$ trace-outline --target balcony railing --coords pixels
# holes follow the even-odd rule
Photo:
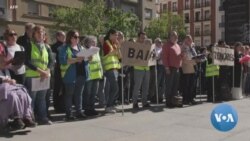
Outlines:
[[[190,5],[185,5],[184,8],[185,10],[189,10],[190,9]]]
[[[177,8],[175,7],[173,7],[173,12],[177,12]]]
[[[205,2],[204,5],[204,7],[209,7],[211,5],[210,2]]]
[[[195,8],[200,8],[201,6],[201,4],[200,3],[196,3],[195,6]]]
[[[197,32],[196,30],[195,35],[196,36],[201,36],[200,32]]]

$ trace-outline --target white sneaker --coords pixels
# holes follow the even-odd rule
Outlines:
[[[115,111],[117,112],[121,111],[121,110],[113,106],[114,107],[110,107]]]
[[[116,113],[116,109],[115,111],[112,107],[106,107],[105,110],[106,114],[107,113],[115,114]]]

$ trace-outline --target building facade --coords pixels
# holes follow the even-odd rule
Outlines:
[[[106,0],[108,8],[118,8],[123,10],[124,11],[128,12],[128,11],[132,12],[137,15],[139,19],[141,22],[141,29],[143,30],[149,23],[152,19],[157,17],[157,9],[156,0]]]
[[[82,1],[76,0],[65,1],[59,0],[52,0],[54,1],[48,0],[1,0],[0,5],[0,21],[1,19],[0,28],[0,34],[1,36],[8,25],[11,29],[15,29],[18,34],[18,35],[22,35],[24,32],[24,27],[25,23],[30,22],[37,24],[42,25],[46,27],[50,27],[53,23],[52,11],[56,6],[69,7],[75,7],[75,8],[79,7],[82,3]]]
[[[178,14],[183,16],[183,18],[188,35],[189,34],[192,36],[196,46],[201,46],[203,47],[218,42],[218,40],[224,40],[225,31],[224,26],[224,12],[222,6],[224,0],[159,0],[159,6],[158,10],[159,14],[161,14],[167,12],[171,12],[174,14]]]
[[[225,14],[225,34],[227,35],[225,39],[229,44],[232,44],[239,41],[244,43],[249,44],[250,42],[250,4],[249,0],[226,0],[224,4]]]

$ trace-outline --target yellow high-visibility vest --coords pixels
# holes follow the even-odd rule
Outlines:
[[[70,66],[70,64],[61,64],[60,67],[61,72],[61,76],[63,79],[67,71]],[[67,47],[66,53],[67,55],[67,59],[73,58],[72,57],[72,52],[70,48],[71,47]]]
[[[49,59],[49,55],[48,53],[45,44],[41,52],[40,50],[39,50],[37,46],[34,42],[31,42],[31,63],[35,66],[43,70],[47,70],[48,66]],[[26,70],[25,76],[28,77],[40,77],[40,74],[38,72],[31,69],[27,67]]]
[[[89,63],[88,68],[89,76],[89,80],[101,79],[103,76],[103,74],[101,62],[99,54],[98,53],[94,55],[93,56],[93,57],[91,61]]]
[[[107,55],[103,57],[103,69],[106,71],[112,69],[119,69],[121,68],[121,64],[120,63],[117,55]],[[109,41],[107,41],[109,40],[105,41],[109,47],[112,52],[114,49],[115,49]]]
[[[209,77],[218,76],[219,74],[220,67],[218,65],[210,64],[206,63],[206,77]]]

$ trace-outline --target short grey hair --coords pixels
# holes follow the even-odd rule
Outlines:
[[[91,41],[95,41],[93,42],[97,43],[97,37],[95,36],[89,35],[88,37],[87,35],[83,41],[84,46],[87,46]]]
[[[26,31],[30,29],[32,29],[36,26],[35,25],[34,23],[26,23],[25,25],[25,29]]]

